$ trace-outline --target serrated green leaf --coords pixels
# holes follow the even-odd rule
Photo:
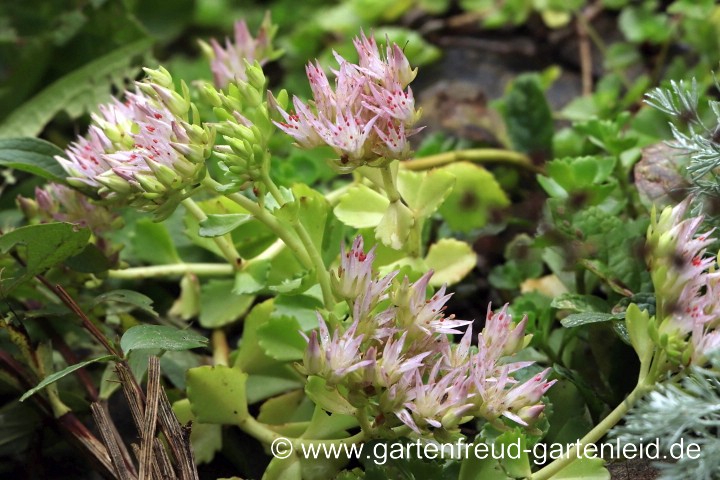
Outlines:
[[[232,292],[237,295],[254,294],[262,291],[267,285],[268,276],[271,265],[270,261],[262,261],[260,262],[254,262],[245,266],[236,274],[234,286]]]
[[[120,344],[123,351],[126,355],[131,351],[142,349],[159,349],[169,351],[177,351],[203,347],[208,345],[208,339],[193,331],[189,330],[181,330],[174,327],[162,325],[137,325],[127,330],[121,338]]]
[[[425,259],[427,267],[434,270],[434,274],[429,283],[434,286],[439,286],[444,284],[451,285],[458,283],[476,266],[477,260],[477,256],[470,245],[464,242],[450,238],[446,238],[440,240],[431,246]]]
[[[253,218],[250,214],[209,214],[206,219],[199,223],[199,236],[206,238],[216,237],[224,235],[234,230],[241,225],[245,224]]]
[[[22,227],[4,234],[0,238],[0,252],[5,253],[18,245],[23,245],[26,251],[24,256],[26,265],[20,276],[8,281],[4,288],[6,292],[28,279],[42,273],[48,269],[81,252],[90,238],[90,232],[87,228],[80,229],[75,225],[67,223],[50,223]]]
[[[307,343],[300,334],[301,328],[299,324],[295,318],[282,316],[273,318],[257,329],[258,342],[268,356],[280,361],[293,361],[302,359],[307,345]]]
[[[276,297],[272,317],[280,317],[284,316],[294,318],[297,320],[302,330],[307,331],[316,328],[318,324],[317,311],[323,307],[322,301],[316,297],[306,294],[301,295],[284,295]]]
[[[95,298],[92,305],[96,306],[106,302],[112,302],[119,303],[131,306],[146,312],[157,318],[158,313],[152,308],[153,300],[141,293],[129,290],[115,290],[100,295]]]
[[[356,228],[372,228],[377,226],[381,221],[390,203],[386,197],[364,185],[359,185],[349,189],[342,197],[340,201],[334,210],[335,215],[340,221],[349,226]]]
[[[503,433],[494,440],[494,444],[498,450],[508,453],[499,460],[504,470],[509,476],[515,478],[526,478],[530,476],[531,472],[530,460],[528,453],[529,450],[526,435],[518,429],[514,429]]]
[[[455,176],[445,170],[434,170],[430,172],[415,172],[407,170],[400,170],[398,173],[398,190],[405,201],[410,208],[415,214],[416,218],[426,218],[436,211],[451,192],[456,180]]]
[[[66,174],[61,165],[53,157],[57,155],[63,155],[64,151],[53,144],[41,139],[33,138],[9,138],[0,140],[0,165],[5,167],[23,171],[36,175],[50,181],[60,183],[64,182]]]
[[[457,162],[439,169],[454,174],[457,180],[452,191],[446,200],[440,207],[440,212],[447,223],[454,231],[467,232],[486,225],[493,211],[510,205],[509,200],[492,174],[480,166],[467,162]]]
[[[246,393],[246,383],[249,375],[238,369],[220,365],[214,366],[202,366],[187,370],[187,395],[191,405],[192,412],[201,423],[211,424],[238,425],[244,421],[248,416]]]
[[[105,362],[118,359],[113,355],[105,355],[103,356],[85,361],[69,366],[62,370],[47,376],[35,387],[29,390],[22,395],[20,399],[21,402],[25,400],[39,391],[68,375],[92,363]]]
[[[202,326],[206,328],[218,328],[229,324],[241,318],[248,310],[251,306],[255,297],[248,295],[240,295],[233,293],[235,282],[232,280],[211,280],[201,286],[200,295],[200,308],[199,321]]]
[[[60,111],[68,110],[72,116],[77,116],[86,111],[94,111],[98,105],[109,101],[111,97],[110,80],[119,76],[123,79],[133,77],[137,70],[129,67],[132,59],[148,50],[153,41],[147,37],[116,50],[93,61],[65,76],[53,83],[8,116],[0,126],[0,137],[5,138],[23,136],[37,136],[47,123]]]

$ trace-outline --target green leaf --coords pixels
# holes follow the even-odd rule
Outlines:
[[[460,232],[469,232],[474,229],[484,227],[490,218],[493,211],[504,208],[510,204],[509,200],[492,174],[480,166],[467,162],[457,162],[439,169],[453,174],[457,179],[454,187],[447,199],[440,207],[440,212],[450,228]]]
[[[592,395],[594,400],[603,406],[592,389],[581,382],[582,390],[574,381],[583,382],[582,376],[574,372],[556,365],[555,371],[566,377],[559,380],[547,393],[552,409],[549,415],[549,429],[543,440],[549,444],[566,444],[574,442],[585,435],[593,426],[592,418],[584,399],[587,395]]]
[[[39,391],[68,375],[92,363],[105,362],[113,360],[117,360],[117,357],[113,355],[106,355],[85,361],[69,366],[62,370],[47,376],[35,387],[29,390],[22,395],[20,399],[21,402],[25,400]]]
[[[131,350],[148,349],[159,349],[169,351],[177,351],[203,347],[208,346],[208,339],[191,330],[181,330],[173,327],[161,325],[137,325],[127,330],[123,335],[120,342],[121,347],[126,356]]]
[[[36,138],[9,138],[0,140],[0,165],[5,167],[23,171],[36,175],[52,182],[63,183],[66,176],[64,169],[53,157],[57,155],[63,156],[64,152],[52,143]]]
[[[153,222],[147,218],[143,218],[135,223],[134,234],[131,241],[133,246],[133,252],[137,259],[153,264],[170,264],[182,262],[181,261],[172,238],[166,226],[162,223]]]
[[[554,480],[610,480],[610,474],[604,466],[605,462],[602,458],[592,458],[582,457],[575,460],[569,465],[555,474],[552,478]]]
[[[159,314],[152,308],[153,301],[152,299],[138,292],[127,290],[115,290],[100,295],[95,298],[92,305],[96,306],[106,302],[113,302],[131,306],[146,312],[155,317]]]
[[[236,283],[232,280],[211,280],[201,286],[200,295],[200,310],[199,319],[200,325],[206,328],[218,328],[232,323],[242,317],[248,310],[254,301],[254,297],[249,295],[239,295],[232,292]]]
[[[510,90],[505,97],[501,108],[511,142],[514,149],[528,154],[535,158],[552,158],[552,143],[554,132],[554,123],[551,110],[543,92],[540,79],[537,74],[524,74],[518,76],[512,83]]]
[[[65,261],[65,265],[77,272],[83,273],[100,274],[110,269],[111,263],[102,251],[94,243],[88,243],[80,253],[69,258]]]
[[[594,312],[586,312],[582,313],[578,313],[569,315],[560,321],[565,328],[571,328],[594,323],[605,322],[619,319],[620,318],[616,315],[608,313]]]
[[[222,236],[236,229],[237,227],[246,223],[253,218],[252,215],[246,214],[209,214],[206,219],[199,223],[199,236],[204,238]]]
[[[434,286],[439,286],[444,284],[451,285],[458,283],[476,266],[477,261],[477,257],[471,246],[465,242],[449,238],[445,238],[440,240],[431,246],[425,259],[427,267],[434,270],[434,274],[429,283]]]
[[[189,399],[183,399],[173,403],[172,408],[180,423],[184,425],[192,421],[192,427],[190,435],[190,440],[192,445],[193,457],[198,464],[209,463],[213,460],[215,453],[222,449],[222,427],[219,425],[207,424],[198,422],[196,416],[192,413],[191,406]]]
[[[298,322],[295,318],[282,316],[273,318],[257,329],[258,342],[268,356],[280,361],[293,361],[302,359],[307,345],[307,343],[300,334],[301,328]]]
[[[199,422],[210,424],[239,425],[249,416],[246,397],[246,382],[249,375],[238,369],[225,366],[218,365],[216,366],[202,366],[187,370],[187,395],[191,405],[191,410]]]
[[[293,452],[288,457],[284,458],[274,457],[270,462],[263,475],[263,480],[302,480],[302,467],[299,459],[297,453]]]
[[[430,172],[423,172],[419,173],[408,170],[400,170],[398,173],[398,189],[402,197],[410,208],[415,214],[416,218],[426,218],[436,211],[438,207],[442,204],[451,192],[456,180],[454,175],[445,170],[434,170]]]
[[[267,287],[268,276],[271,265],[270,261],[260,261],[247,264],[236,274],[235,281],[232,293],[239,295],[248,294],[255,294],[261,291]]]
[[[304,405],[309,406],[309,404],[303,390],[299,389],[269,399],[262,404],[257,418],[260,422],[277,425],[302,421],[309,421],[313,413],[313,409],[306,409],[307,413],[302,412]]]
[[[37,436],[38,430],[42,428],[43,424],[40,415],[34,407],[28,404],[23,404],[15,400],[13,400],[0,407],[0,456],[7,457],[25,451],[28,446]]]
[[[305,392],[318,406],[331,413],[336,413],[348,415],[354,415],[356,410],[335,388],[331,388],[326,385],[325,379],[315,376],[310,376],[305,387]]]
[[[644,359],[649,351],[654,348],[653,342],[650,336],[649,329],[651,318],[648,310],[641,311],[637,304],[632,303],[626,310],[626,321],[625,323],[630,341],[633,347],[641,360]]]
[[[379,224],[376,227],[376,238],[384,244],[396,250],[400,250],[407,244],[407,240],[415,220],[411,211],[404,203],[398,201],[389,205]]]
[[[110,100],[111,96],[110,84],[121,86],[124,80],[135,76],[136,70],[129,67],[133,58],[148,51],[152,43],[151,39],[145,38],[120,48],[91,62],[56,81],[9,115],[0,126],[0,138],[28,136],[32,137],[38,135],[49,121],[61,110],[67,110],[73,118],[86,111],[95,111],[97,106]]]
[[[0,252],[5,253],[18,245],[24,245],[26,250],[24,257],[26,265],[21,276],[15,278],[3,287],[8,291],[28,279],[45,271],[82,251],[90,237],[90,231],[86,229],[80,229],[75,225],[67,223],[49,223],[22,227],[4,234],[0,238]]]
[[[322,301],[316,297],[306,294],[302,295],[288,295],[278,296],[275,300],[275,307],[271,317],[280,317],[284,316],[288,317],[295,318],[303,331],[307,331],[316,328],[318,324],[317,311],[323,307]]]
[[[364,185],[359,185],[349,189],[342,197],[340,201],[334,210],[334,214],[340,221],[349,226],[356,228],[372,228],[377,226],[381,221],[389,205],[389,201],[386,197]]]
[[[504,471],[510,476],[514,478],[525,478],[530,477],[531,473],[530,461],[528,453],[529,450],[526,436],[519,428],[505,432],[496,438],[493,443],[499,451],[506,452],[506,454],[500,461]]]
[[[564,293],[552,300],[551,307],[562,310],[571,310],[578,313],[587,312],[606,312],[609,310],[609,306],[607,302],[601,298],[593,295],[584,295],[572,293]]]

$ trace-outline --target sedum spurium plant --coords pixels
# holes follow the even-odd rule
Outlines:
[[[452,191],[455,180],[451,168],[419,173],[398,167],[412,154],[408,137],[420,130],[410,83],[416,75],[400,47],[387,40],[384,48],[363,32],[354,42],[360,61],[353,63],[336,54],[335,89],[318,63],[306,67],[314,99],[304,102],[294,96],[291,108],[287,92],[269,93],[262,64],[279,53],[270,46],[274,30],[267,18],[256,40],[240,22],[234,40],[207,48],[216,83],[177,84],[165,68],[145,69],[146,77],[120,98],[100,107],[87,133],[54,158],[66,173],[63,183],[51,183],[20,202],[32,225],[3,236],[2,248],[6,251],[56,226],[74,240],[52,258],[59,263],[89,246],[114,257],[115,266],[123,267],[108,232],[119,226],[124,208],[150,213],[154,222],[168,221],[182,207],[191,238],[226,260],[227,264],[181,263],[109,270],[107,277],[127,280],[184,273],[181,296],[173,309],[182,319],[195,316],[198,276],[233,275],[235,280],[210,283],[216,300],[233,307],[233,311],[208,314],[206,306],[200,312],[200,325],[212,329],[213,366],[190,367],[184,380],[188,398],[175,403],[176,414],[196,422],[197,459],[212,459],[220,433],[218,425],[236,425],[267,447],[282,436],[297,450],[291,456],[273,458],[263,478],[331,478],[350,460],[345,457],[302,458],[300,446],[414,438],[447,442],[463,437],[461,425],[488,425],[496,434],[537,441],[543,432],[544,393],[554,384],[547,369],[529,370],[534,362],[515,358],[532,340],[525,332],[525,320],[515,324],[506,306],[495,314],[489,307],[484,326],[474,339],[471,321],[444,314],[449,298],[445,284],[459,281],[476,263],[470,246],[458,240],[443,239],[425,250],[426,223]],[[355,183],[327,196],[303,184],[279,188],[271,176],[273,137],[280,129],[301,148],[329,147],[331,164],[339,173],[354,173]],[[110,339],[111,324],[102,331],[84,322],[108,352],[87,362],[140,363],[152,348],[170,352],[202,346],[202,339],[167,326],[137,325],[124,332],[118,348]],[[43,391],[58,418],[70,412],[57,393],[56,381],[78,369],[73,365],[50,376],[47,367],[35,370],[40,382],[24,398]],[[262,249],[239,249],[236,238],[246,224],[275,238]],[[222,326],[246,314],[241,345],[231,352]],[[32,248],[24,259],[25,277],[43,273],[48,265],[34,265]],[[363,229],[363,235],[342,233],[342,224]],[[249,405],[263,401],[259,416],[250,415]],[[136,307],[145,301],[125,293],[123,298]],[[307,397],[300,405],[315,405],[311,411],[298,405],[296,391]],[[378,248],[390,259],[378,265]],[[273,297],[250,308],[258,296]],[[452,334],[463,335],[459,344],[451,341]],[[381,215],[360,207],[366,202]],[[529,459],[519,468],[530,473]],[[354,240],[346,250],[342,237]],[[366,252],[364,241],[376,244]]]
[[[363,32],[355,40],[356,64],[335,53],[336,67],[329,78],[318,62],[305,67],[313,99],[304,101],[283,91],[269,93],[263,65],[281,54],[271,46],[275,30],[267,17],[255,39],[243,22],[238,22],[233,40],[205,45],[215,82],[177,83],[166,68],[145,69],[146,77],[117,100],[98,108],[89,130],[55,158],[64,173],[19,203],[31,224],[0,237],[0,252],[13,251],[17,265],[4,273],[4,291],[28,289],[29,280],[36,276],[83,320],[83,326],[106,351],[78,364],[56,333],[50,335],[70,367],[54,372],[52,351],[46,342],[34,348],[33,333],[9,316],[1,323],[29,366],[15,383],[56,418],[67,420],[73,412],[56,382],[76,372],[93,400],[104,401],[113,393],[111,366],[98,393],[78,367],[103,362],[134,366],[140,380],[148,355],[163,354],[169,381],[185,394],[172,405],[178,418],[192,423],[195,460],[208,463],[222,446],[221,425],[239,428],[267,449],[280,439],[292,448],[271,459],[262,478],[363,478],[347,456],[303,457],[306,447],[393,444],[404,441],[537,445],[549,431],[547,397],[558,380],[532,360],[556,363],[554,375],[570,377],[563,368],[565,339],[556,355],[548,325],[522,315],[518,301],[495,312],[489,307],[480,328],[446,313],[447,285],[459,282],[477,263],[471,246],[459,240],[444,238],[427,247],[429,226],[438,214],[451,220],[452,209],[467,200],[467,181],[482,181],[485,192],[500,190],[490,174],[463,162],[424,172],[418,165],[440,166],[453,161],[447,154],[414,162],[409,138],[421,129],[411,85],[416,74],[402,48],[386,39],[384,47]],[[643,259],[618,264],[613,254],[628,252],[631,237],[646,228],[640,217],[619,235],[617,215],[637,208],[627,179],[634,137],[621,133],[627,117],[613,121],[593,120],[574,127],[607,154],[552,160],[538,180],[550,197],[548,213],[561,234],[589,233],[613,240],[594,259],[578,258],[573,294],[557,296],[552,308],[588,303],[594,287],[626,297],[623,309],[626,336],[641,362],[638,380],[628,397],[584,436],[575,448],[599,441],[639,399],[669,377],[675,380],[707,364],[718,344],[715,315],[715,258],[706,255],[710,234],[697,235],[702,218],[684,219],[688,202],[652,215],[644,253],[649,274],[627,269]],[[443,465],[461,477],[531,478],[536,480],[607,474],[598,458],[576,460],[575,451],[534,471],[527,451],[518,458],[460,459]],[[105,321],[97,327],[55,282],[73,281],[87,289],[114,282],[180,276],[180,294],[164,325],[137,324],[133,311],[156,315],[147,297],[119,289],[80,303]],[[279,186],[273,176],[285,138],[304,150],[322,149],[334,171],[354,177],[351,183],[324,194],[306,184]],[[541,102],[538,118],[550,117],[538,79],[528,75],[511,87],[504,113],[522,110],[528,101]],[[185,262],[162,225],[182,220],[190,241],[227,262]],[[135,246],[149,266],[128,267],[113,234],[125,220],[136,230]],[[184,327],[194,317],[211,335],[212,366],[184,350],[206,346],[207,340]],[[497,271],[491,282],[511,284],[523,269],[534,271],[535,259],[518,260]],[[507,163],[537,171],[524,155],[506,153]],[[227,334],[240,318],[243,322],[240,343],[233,349]],[[567,203],[590,203],[569,222]],[[74,271],[71,279],[60,278],[50,267],[62,264]],[[654,310],[638,300],[650,285],[654,293]],[[480,198],[501,207],[508,203],[502,193]],[[528,247],[521,237],[507,248],[511,256]],[[528,139],[514,131],[510,140],[524,151]],[[551,152],[550,135],[543,135],[542,155]],[[543,259],[560,274],[550,254]],[[2,353],[2,365],[17,365]],[[151,214],[154,224],[136,215]]]

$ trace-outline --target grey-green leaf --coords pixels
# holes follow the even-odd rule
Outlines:
[[[168,351],[179,351],[208,346],[208,339],[197,333],[190,330],[181,330],[173,327],[160,325],[138,325],[127,330],[121,339],[120,344],[123,351],[126,355],[132,350],[145,349],[160,349]]]
[[[27,391],[19,400],[23,401],[44,388],[79,369],[93,363],[105,362],[117,359],[117,357],[113,355],[107,355],[92,359],[69,366],[64,369],[47,376],[35,387]]]

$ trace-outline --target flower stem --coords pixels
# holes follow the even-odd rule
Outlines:
[[[309,269],[313,267],[313,263],[304,247],[298,238],[290,233],[287,228],[283,225],[271,214],[266,210],[248,198],[238,193],[226,194],[227,198],[241,206],[276,234],[295,255],[303,266]],[[206,176],[206,178],[203,182],[204,185],[214,191],[222,185]]]
[[[307,230],[299,221],[295,221],[293,228],[304,247],[315,269],[317,278],[321,288],[325,307],[328,311],[332,310],[336,302],[335,298],[332,291],[329,272],[323,261],[321,256]],[[269,175],[265,172],[262,176],[262,180],[279,205],[283,205],[283,199],[279,189]]]
[[[228,234],[218,237],[213,237],[213,240],[216,244],[226,259],[232,266],[236,270],[240,269],[242,263],[242,259],[238,253],[229,235]],[[200,223],[208,218],[204,211],[190,198],[186,198],[182,202],[183,205],[191,215],[193,215]]]
[[[253,416],[248,416],[238,425],[241,429],[263,443],[270,444],[275,440],[282,438],[286,439],[290,441],[294,450],[296,450],[303,445],[335,444],[340,445],[345,444],[349,445],[358,443],[366,439],[366,433],[362,431],[352,436],[339,439],[311,439],[287,437],[280,434],[274,431],[265,424],[258,421]],[[301,449],[299,453],[303,453]]]
[[[586,445],[597,442],[613,427],[619,422],[636,402],[650,390],[652,389],[654,382],[643,381],[638,383],[631,393],[627,396],[623,402],[619,405],[606,417],[580,440],[566,453],[530,476],[530,480],[548,480],[565,468],[581,457]]]
[[[130,268],[119,270],[110,270],[108,274],[110,278],[125,279],[137,279],[170,276],[178,276],[190,273],[200,276],[220,276],[231,275],[234,271],[233,266],[227,264],[215,263],[178,263],[176,264],[147,266]]]
[[[399,192],[398,192],[392,172],[389,166],[385,166],[380,169],[382,175],[384,187],[388,196],[390,203],[400,201],[401,197]]]
[[[312,239],[304,226],[298,223],[295,227],[296,232],[304,245],[316,271],[316,275],[321,288],[325,308],[331,312],[337,302],[332,291],[330,278],[330,274],[318,250],[315,246]]]
[[[466,150],[462,150],[447,152],[401,162],[402,166],[410,170],[424,170],[441,166],[458,161],[464,160],[479,163],[497,163],[520,167],[528,170],[534,173],[543,173],[543,169],[533,164],[528,156],[521,153],[508,150],[496,149],[470,149]]]

